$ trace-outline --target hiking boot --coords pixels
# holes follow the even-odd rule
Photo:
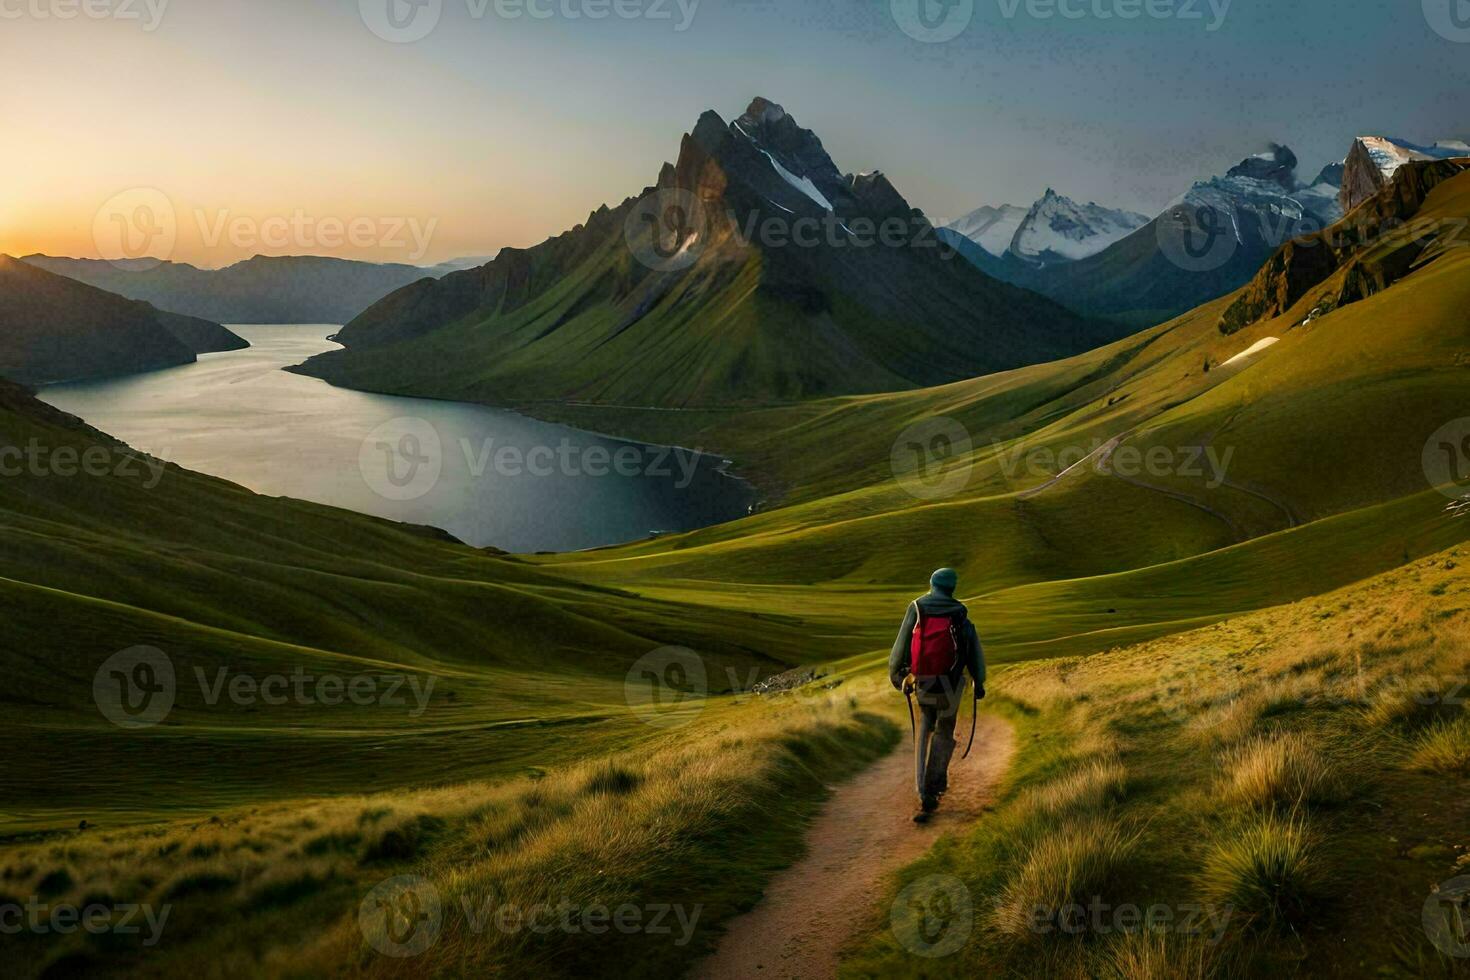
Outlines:
[[[940,801],[938,795],[927,795],[922,798],[921,807],[922,812],[928,814],[932,814],[939,809]]]

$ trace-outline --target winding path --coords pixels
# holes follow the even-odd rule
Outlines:
[[[912,741],[906,737],[899,748],[836,790],[806,835],[806,855],[770,883],[759,905],[730,922],[714,953],[695,966],[690,975],[701,980],[748,980],[754,976],[770,980],[819,980],[836,976],[841,951],[859,937],[887,927],[883,882],[887,876],[918,859],[944,834],[960,831],[982,817],[1015,751],[1012,726],[997,717],[981,713],[974,751],[968,760],[961,761],[962,744],[951,767],[950,792],[935,820],[923,828],[911,822],[916,803],[913,781]],[[967,741],[969,720],[967,705],[956,735]]]

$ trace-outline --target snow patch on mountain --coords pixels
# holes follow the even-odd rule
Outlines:
[[[1386,181],[1392,178],[1399,168],[1410,162],[1437,159],[1447,159],[1470,154],[1470,146],[1458,141],[1441,141],[1429,146],[1421,146],[1396,138],[1376,136],[1358,137],[1358,142],[1362,144]]]
[[[775,171],[790,185],[827,211],[834,211],[833,206],[809,177],[794,174],[781,164],[769,151],[757,146],[770,162]]]

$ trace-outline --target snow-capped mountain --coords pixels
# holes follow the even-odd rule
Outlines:
[[[1146,216],[1131,212],[1106,208],[1092,202],[1082,205],[1048,188],[1042,198],[1033,205],[1017,229],[1009,248],[1010,253],[1025,261],[1042,265],[1080,260],[1101,251],[1149,222]]]
[[[1227,171],[1226,175],[1199,182],[1171,204],[1168,213],[1185,206],[1197,213],[1210,212],[1230,219],[1238,245],[1264,245],[1268,252],[1296,235],[1319,230],[1341,219],[1343,211],[1338,201],[1339,187],[1333,181],[1338,176],[1334,167],[1325,168],[1312,185],[1303,184],[1296,177],[1297,157],[1287,146],[1277,145],[1270,150],[1249,157]]]
[[[1277,247],[1294,237],[1318,231],[1342,218],[1338,195],[1343,167],[1335,164],[1324,169],[1309,185],[1298,180],[1296,155],[1282,145],[1237,162],[1223,175],[1199,181],[1172,202],[1165,212],[1093,253],[1072,261],[1035,262],[1026,260],[1013,248],[999,261],[960,248],[961,254],[993,275],[1037,291],[1087,315],[1101,315],[1138,326],[1155,324],[1246,284]],[[1192,250],[1197,245],[1209,246],[1206,254],[1181,253],[1180,245]],[[1184,240],[1178,228],[1195,226]]]
[[[1345,161],[1340,200],[1344,212],[1350,210],[1369,198],[1389,182],[1400,167],[1409,162],[1470,157],[1470,145],[1458,140],[1443,140],[1428,146],[1417,145],[1401,139],[1382,136],[1359,136],[1354,142]]]
[[[960,219],[944,226],[977,244],[992,256],[1000,257],[1009,249],[1017,231],[1029,213],[1027,208],[1007,204],[996,207],[985,205]]]

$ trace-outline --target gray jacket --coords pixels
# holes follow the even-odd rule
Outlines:
[[[958,666],[952,679],[957,685],[965,672],[969,673],[979,690],[985,685],[986,668],[982,645],[965,606],[954,598],[936,591],[932,591],[916,601],[926,615],[951,616],[957,613],[965,613],[965,627],[962,632]],[[914,605],[910,604],[890,654],[888,666],[890,679],[895,689],[902,689],[903,682],[910,672],[910,663],[912,634],[917,622]]]

